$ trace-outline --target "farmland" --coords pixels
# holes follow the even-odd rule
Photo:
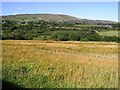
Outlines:
[[[2,34],[0,34],[2,37],[2,52],[3,50],[2,57],[3,55],[2,62],[2,74],[3,86],[11,87],[30,88],[117,88],[118,86],[118,46],[120,38],[118,35],[118,23],[113,21],[99,20],[80,19],[72,16],[67,15],[55,14],[22,14],[18,15],[13,15],[3,16],[2,21]]]
[[[46,40],[65,41],[97,41],[102,42],[100,41],[107,42],[118,42],[120,41],[120,37],[118,37],[118,23],[116,22],[111,21],[97,20],[81,19],[71,16],[67,15],[51,14],[23,14],[19,15],[3,16],[2,23],[2,39],[5,40],[11,39],[14,40]],[[26,18],[27,17],[29,18]]]
[[[98,33],[98,34],[106,36],[114,36],[118,37],[118,32],[120,31],[109,30],[111,31],[103,31]]]
[[[2,56],[3,54],[2,66],[2,70],[3,80],[25,88],[117,88],[118,86],[118,43],[112,42],[90,42],[70,41],[53,41],[47,40],[49,41],[33,40],[3,40],[2,43],[3,51]]]

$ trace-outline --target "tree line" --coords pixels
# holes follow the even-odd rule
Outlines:
[[[98,26],[87,26],[83,27],[79,26],[77,30],[75,26],[75,25],[79,25],[74,23],[58,22],[49,22],[42,20],[36,22],[34,21],[29,21],[25,22],[25,21],[20,22],[22,21],[6,20],[2,20],[2,35],[1,35],[3,40],[9,39],[18,40],[27,40],[40,39],[47,40],[52,39],[52,40],[69,41],[105,41],[118,42],[120,39],[119,37],[113,36],[102,36],[97,33],[97,31],[104,30],[108,30],[112,29],[113,30],[117,30],[117,25],[115,24],[111,24],[111,27],[101,26],[101,24],[98,28]],[[66,28],[63,28],[64,27]]]

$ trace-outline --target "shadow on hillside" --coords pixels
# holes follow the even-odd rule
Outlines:
[[[9,88],[13,89],[11,88],[18,90],[18,89],[22,89],[22,87],[17,85],[17,84],[9,82],[5,80],[2,80],[2,90],[7,89],[11,89]]]

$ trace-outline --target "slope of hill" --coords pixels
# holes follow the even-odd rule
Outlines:
[[[102,23],[103,24],[107,24],[116,23],[114,21],[100,20],[94,20],[86,19],[82,19],[75,17],[67,15],[57,14],[17,14],[19,15],[14,15],[2,16],[3,19],[15,20],[19,21],[23,20],[21,21],[25,20],[23,21],[29,21],[29,20],[33,21],[40,20],[50,21],[61,22],[65,22],[80,23],[84,23],[93,24],[97,24]]]
[[[53,14],[17,14],[19,15],[15,15],[3,16],[3,19],[7,19],[18,20],[39,20],[52,21],[78,21],[76,20],[80,21],[80,19],[78,18],[67,15]]]

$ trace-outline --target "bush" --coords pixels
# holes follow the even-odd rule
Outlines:
[[[23,36],[24,38],[24,39],[28,40],[32,40],[33,38],[32,34],[30,33],[28,33]]]
[[[52,40],[53,39],[63,41],[68,41],[69,40],[68,35],[68,33],[63,31],[59,32],[57,31],[55,32],[51,35]]]
[[[120,38],[115,36],[103,36],[103,40],[101,41],[104,41],[109,42],[107,41],[115,42],[119,42]]]

